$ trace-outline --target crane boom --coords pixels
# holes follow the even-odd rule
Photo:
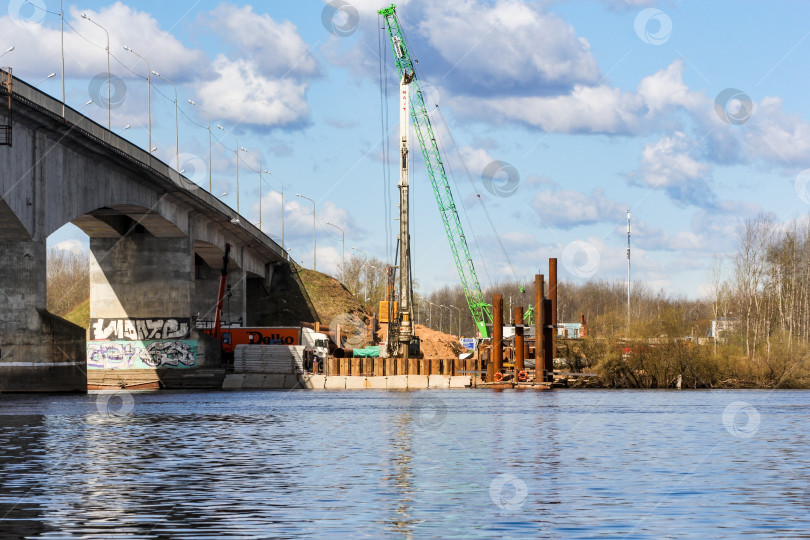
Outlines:
[[[443,223],[468,306],[481,337],[488,337],[487,322],[493,320],[489,306],[485,301],[458,213],[456,207],[436,139],[427,110],[420,82],[417,77],[413,61],[403,35],[395,10],[394,3],[390,7],[379,10],[379,14],[383,16],[393,49],[396,66],[400,77],[412,77],[411,85],[415,90],[410,92],[410,114]]]

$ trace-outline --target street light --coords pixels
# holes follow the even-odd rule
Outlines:
[[[209,146],[209,193],[212,193],[212,143],[211,120],[210,113],[198,105],[191,99],[187,99],[188,103],[206,113],[208,120]]]
[[[262,172],[262,167],[261,160],[254,154],[248,151],[245,147],[241,147],[241,150],[250,155],[256,160],[258,164],[259,180],[259,228],[261,232],[262,226],[262,212],[261,189],[261,184],[262,180],[261,176]]]
[[[94,103],[94,100],[90,99],[89,100],[82,105],[82,106],[77,109],[76,108],[76,112],[81,112],[84,108],[93,103]]]
[[[429,312],[429,316],[428,327],[432,329],[432,308],[435,304],[429,301],[428,302],[430,305]]]
[[[313,270],[316,271],[316,221],[315,206],[315,202],[311,199],[300,194],[296,194],[297,197],[305,199],[310,201],[313,205]]]
[[[136,52],[124,44],[124,49],[134,54],[141,59],[147,64],[147,72],[148,94],[148,147],[150,150],[150,156],[152,152],[151,133],[152,122],[151,107],[151,72],[152,74],[151,66],[147,59]]]
[[[111,130],[111,83],[110,60],[110,44],[109,33],[105,28],[95,21],[91,19],[84,13],[82,13],[81,16],[83,18],[94,24],[106,32],[107,44],[106,48],[107,54],[108,82],[108,130]]]
[[[51,73],[45,78],[41,80],[34,85],[32,86],[36,87],[40,84],[51,78],[55,77],[56,74],[55,73]]]
[[[240,212],[239,205],[239,153],[238,155],[239,147],[238,138],[230,132],[225,130],[223,126],[217,123],[217,128],[232,136],[235,140],[236,144],[235,152],[236,158],[236,184],[237,194],[236,192],[237,200],[237,214],[241,213]]]
[[[368,257],[366,253],[356,247],[352,246],[351,249],[358,252],[358,253],[362,254],[363,258],[361,269],[362,271],[362,266],[364,266],[369,263],[368,262]],[[368,264],[370,267],[376,270],[376,266]],[[368,283],[368,275],[366,275],[366,280]],[[366,286],[366,289],[368,289],[368,286]]]
[[[443,320],[443,313],[440,309],[440,332],[443,332],[442,328],[443,328],[442,322]],[[445,308],[449,310],[446,305],[440,305],[440,308]]]
[[[367,289],[366,293],[367,297],[369,297],[370,291],[370,279],[367,279],[367,285],[366,289]],[[376,270],[376,266],[369,264],[368,266],[372,269]]]
[[[178,110],[179,107],[177,95],[177,89],[176,85],[156,71],[152,71],[152,75],[153,74],[162,79],[166,82],[173,86],[175,94],[175,100],[174,100],[176,112],[176,155],[177,165],[176,165],[178,173],[180,169],[179,150],[179,133]]]
[[[449,306],[450,308],[455,309],[457,310],[458,314],[458,336],[460,339],[461,335],[460,329],[461,319],[461,314],[460,316],[461,311],[459,307],[453,306]]]
[[[353,246],[352,245],[351,249],[357,251],[362,254],[365,258],[367,261],[368,257],[367,254],[363,251]]]
[[[284,192],[284,183],[279,178],[279,182],[281,186],[281,230],[281,234],[282,248],[285,249],[284,234],[285,227],[284,222],[285,201]],[[269,175],[273,175],[270,171],[264,168],[264,173]]]
[[[345,267],[345,234],[344,230],[340,227],[330,222],[326,222],[326,224],[336,228],[340,230],[342,235],[342,263]]]
[[[1,57],[15,50],[15,48],[14,46],[10,46],[6,51],[1,54],[0,53],[0,57]]]

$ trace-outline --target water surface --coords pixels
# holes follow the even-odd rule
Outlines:
[[[411,392],[328,392],[296,391],[131,393],[113,397],[108,392],[83,396],[0,396],[0,537],[173,538],[411,537],[692,538],[752,536],[810,537],[810,456],[808,445],[810,391],[605,391],[503,392],[460,390]]]

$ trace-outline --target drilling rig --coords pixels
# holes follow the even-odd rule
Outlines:
[[[437,203],[466,300],[480,337],[489,337],[488,325],[492,320],[492,313],[484,298],[452,193],[438,145],[427,110],[423,93],[415,68],[415,63],[405,42],[404,36],[396,14],[396,5],[392,5],[377,12],[383,16],[394,54],[394,62],[401,78],[400,91],[400,118],[402,163],[400,181],[400,276],[410,284],[410,257],[407,212],[407,151],[408,117],[412,120],[426,168]],[[407,301],[408,323],[412,320],[412,302]],[[398,343],[402,344],[406,334],[400,329]],[[398,313],[403,318],[406,310],[401,303]],[[403,302],[403,288],[400,292],[400,302]],[[410,285],[406,290],[410,293]]]

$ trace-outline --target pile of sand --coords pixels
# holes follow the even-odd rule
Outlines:
[[[425,359],[457,359],[460,354],[467,350],[459,343],[458,338],[435,330],[430,329],[420,324],[415,324],[415,332],[421,341],[421,350]],[[383,339],[382,330],[378,332],[379,339]]]

